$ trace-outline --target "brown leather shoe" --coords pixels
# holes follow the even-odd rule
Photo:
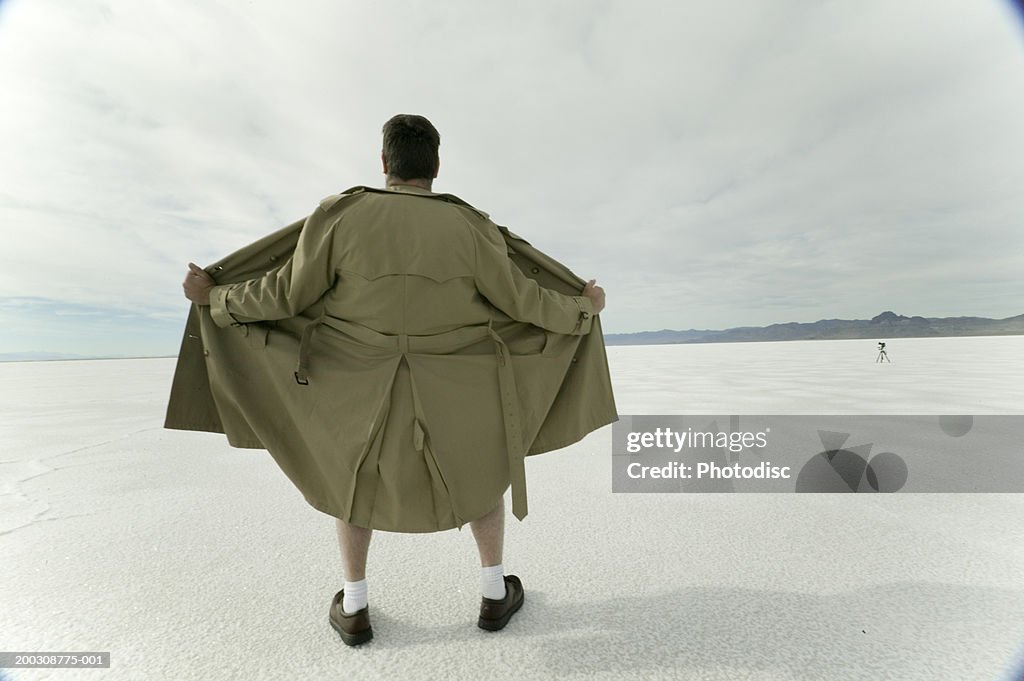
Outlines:
[[[483,597],[478,622],[480,628],[491,631],[497,631],[505,627],[512,615],[520,609],[524,601],[524,590],[519,578],[513,574],[504,576],[506,588],[506,595],[504,599],[498,600]]]
[[[345,644],[353,646],[367,642],[373,638],[373,633],[370,623],[368,606],[352,614],[345,613],[342,608],[342,602],[344,595],[344,590],[340,590],[334,597],[329,612],[329,620],[331,625],[340,635]]]

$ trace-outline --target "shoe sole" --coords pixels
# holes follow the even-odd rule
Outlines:
[[[333,618],[329,616],[329,622],[334,629],[338,632],[344,643],[350,646],[356,646],[370,641],[373,637],[373,632],[372,627],[360,632],[352,633],[346,632]]]
[[[490,631],[497,631],[503,629],[511,618],[522,606],[525,600],[525,594],[502,618],[493,620],[481,618],[478,618],[478,627]]]

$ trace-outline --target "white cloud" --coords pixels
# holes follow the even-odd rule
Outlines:
[[[36,297],[165,317],[184,313],[180,284],[186,260],[208,262],[307,213],[321,196],[355,184],[379,184],[379,126],[395,112],[415,112],[430,116],[442,133],[442,170],[435,188],[461,195],[609,291],[606,331],[731,326],[872,315],[888,306],[905,314],[1010,316],[1022,312],[1016,276],[1024,264],[1018,217],[1024,210],[1024,136],[1023,31],[1007,4],[947,2],[860,3],[754,2],[379,3],[169,2],[8,0],[0,9],[0,76],[5,95],[0,131],[10,163],[0,164],[0,295]]]

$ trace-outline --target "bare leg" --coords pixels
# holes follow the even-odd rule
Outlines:
[[[337,522],[337,529],[339,544],[342,556],[345,581],[354,582],[365,579],[365,575],[369,544],[372,536],[372,530],[350,524],[338,517]]]
[[[496,507],[484,516],[470,522],[471,529],[478,548],[482,567],[489,567],[502,564],[503,556],[503,545],[505,518],[504,513],[504,499],[503,497]]]

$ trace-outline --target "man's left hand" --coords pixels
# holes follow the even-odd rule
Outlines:
[[[210,290],[216,283],[210,275],[198,266],[191,262],[187,264],[190,270],[187,274],[183,283],[184,294],[188,299],[197,304],[202,305],[209,305],[209,298]]]

